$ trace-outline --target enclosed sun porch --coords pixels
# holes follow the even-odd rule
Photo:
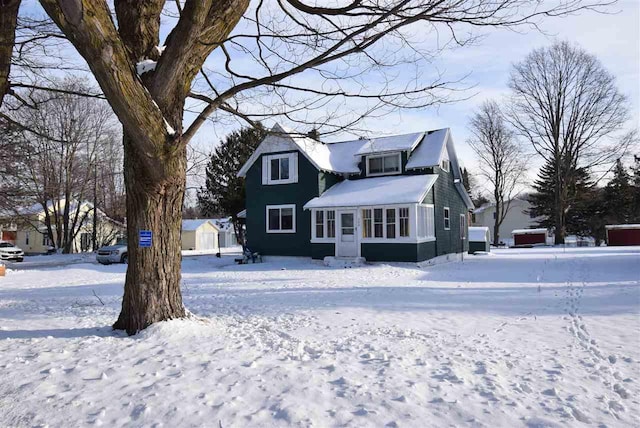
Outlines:
[[[344,258],[364,258],[370,261],[421,261],[435,256],[436,241],[433,196],[431,190],[438,177],[434,175],[415,175],[411,176],[383,177],[354,180],[346,180],[337,184],[324,193],[305,204],[304,209],[311,210],[311,241],[313,258],[319,258],[330,256]]]

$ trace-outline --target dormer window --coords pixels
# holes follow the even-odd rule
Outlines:
[[[448,159],[443,159],[441,163],[441,169],[444,171],[449,172],[450,170],[450,163]]]
[[[382,175],[400,173],[401,171],[401,153],[395,153],[393,154],[369,156],[368,155],[366,164],[367,168],[367,176]]]
[[[285,153],[287,154],[268,155],[263,157],[263,184],[268,185],[282,184],[297,183],[297,153]]]

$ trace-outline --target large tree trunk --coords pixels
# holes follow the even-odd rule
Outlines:
[[[21,0],[0,0],[0,90],[0,105],[1,107],[5,96],[9,90],[9,78],[12,54],[15,38],[15,34],[17,23],[18,12]]]
[[[183,144],[170,154],[166,154],[165,174],[161,180],[149,180],[148,175],[137,160],[133,142],[125,135],[124,139],[125,153],[125,172],[128,248],[128,264],[121,312],[113,328],[126,330],[128,334],[134,334],[155,322],[183,317],[185,313],[180,290],[181,276],[181,224],[186,175],[186,150]],[[139,233],[142,230],[152,231],[152,246],[148,248],[139,248]]]

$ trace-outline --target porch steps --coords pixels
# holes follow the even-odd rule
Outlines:
[[[325,266],[339,268],[350,268],[362,266],[366,263],[366,259],[362,257],[342,257],[326,256],[323,260]]]

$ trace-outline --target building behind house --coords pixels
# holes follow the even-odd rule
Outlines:
[[[500,236],[500,241],[507,245],[513,245],[512,231],[514,230],[534,228],[537,224],[537,219],[529,214],[531,207],[530,203],[524,198],[519,198],[511,200],[509,211],[499,228]],[[496,213],[495,203],[487,203],[473,210],[471,217],[471,226],[485,227],[489,228],[491,240],[493,240],[494,232],[494,225]]]

